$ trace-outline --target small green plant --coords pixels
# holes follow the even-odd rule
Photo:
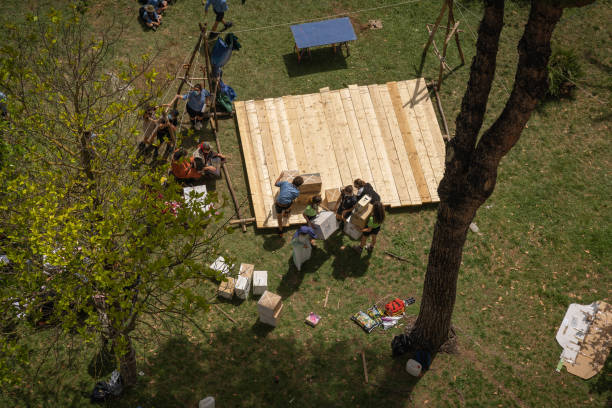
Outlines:
[[[550,97],[557,98],[569,97],[576,86],[575,81],[583,76],[584,74],[577,56],[572,49],[568,49],[557,48],[553,50],[549,63],[549,89],[548,93]]]

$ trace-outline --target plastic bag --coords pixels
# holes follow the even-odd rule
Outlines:
[[[378,326],[378,324],[366,313],[362,311],[359,311],[350,318],[359,325],[366,333],[370,333],[374,328]]]

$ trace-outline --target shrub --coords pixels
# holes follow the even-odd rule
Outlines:
[[[584,75],[579,61],[573,50],[557,48],[553,50],[549,63],[549,88],[548,93],[550,97],[556,98],[569,97],[572,91],[575,87],[575,81]]]

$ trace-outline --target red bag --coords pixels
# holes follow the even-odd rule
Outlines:
[[[385,311],[387,315],[391,316],[395,316],[403,314],[405,309],[405,305],[404,301],[398,298],[397,298],[392,301],[386,304],[385,307]]]

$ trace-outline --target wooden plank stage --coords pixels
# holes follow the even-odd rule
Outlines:
[[[278,190],[273,183],[282,170],[297,170],[301,173],[321,173],[322,191],[347,185],[357,178],[370,182],[380,195],[384,204],[393,207],[413,206],[439,201],[437,189],[444,172],[445,149],[441,131],[424,80],[420,79],[392,82],[383,85],[353,86],[339,90],[321,89],[319,93],[235,102],[236,117],[246,167],[251,199],[258,229],[277,227],[276,215],[273,211],[274,198]],[[294,204],[288,224],[303,224],[302,208]]]

